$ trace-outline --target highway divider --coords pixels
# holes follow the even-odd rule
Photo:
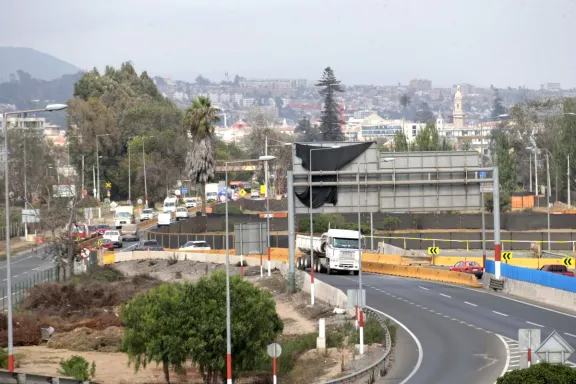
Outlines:
[[[399,265],[395,265],[367,262],[369,263],[363,263],[362,271],[366,272],[413,278],[449,283],[452,283],[477,288],[481,288],[482,286],[474,275],[465,273],[422,267]]]

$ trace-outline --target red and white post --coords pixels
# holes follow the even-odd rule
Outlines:
[[[260,257],[260,274],[262,279],[264,275],[263,274],[263,259],[261,254]]]
[[[493,203],[494,225],[494,249],[495,271],[495,278],[500,280],[501,274],[501,255],[502,247],[501,249],[500,228],[500,206],[499,183],[499,174],[498,167],[493,167]]]
[[[227,384],[232,384],[232,360],[231,353],[228,353],[227,356]]]
[[[360,355],[364,354],[364,329],[363,312],[360,308],[359,313],[359,332],[360,346],[359,353]]]
[[[275,357],[273,357],[273,384],[277,384],[277,358]]]
[[[314,269],[314,265],[312,264],[310,268],[311,273],[310,274],[310,291],[311,301],[311,305],[314,306],[315,298],[314,279],[315,272]],[[313,258],[310,259],[313,260]]]
[[[359,315],[358,304],[356,304],[355,307],[355,328],[358,329],[359,325]]]
[[[528,369],[531,365],[531,348],[528,348],[527,351],[527,361]]]

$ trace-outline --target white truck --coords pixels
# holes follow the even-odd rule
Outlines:
[[[314,259],[314,272],[331,274],[337,272],[348,272],[352,271],[355,275],[359,275],[359,260],[360,256],[359,239],[359,235],[358,231],[335,229],[330,229],[319,237],[315,235],[312,239]],[[311,266],[311,240],[310,235],[297,235],[296,240],[296,250],[305,254],[297,259],[297,265],[299,269],[304,270]]]
[[[205,195],[206,203],[217,201],[218,199],[219,186],[218,183],[209,183],[211,184],[206,184],[205,189]]]
[[[172,215],[170,212],[164,212],[158,214],[157,226],[159,227],[166,226],[170,226]]]
[[[178,197],[173,195],[171,195],[166,198],[163,203],[163,211],[164,213],[169,212],[176,212],[176,208],[178,204]]]
[[[115,217],[114,215],[115,225],[116,229],[122,228],[123,225],[128,224],[135,224],[134,211],[134,207],[131,205],[118,205],[115,209]]]

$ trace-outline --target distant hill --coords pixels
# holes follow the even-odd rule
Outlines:
[[[66,62],[48,54],[40,52],[30,48],[16,47],[0,47],[0,83],[10,81],[11,75],[16,77],[17,71],[22,71],[30,74],[32,78],[43,80],[51,80],[56,79],[65,75],[76,74],[82,70],[71,63]]]

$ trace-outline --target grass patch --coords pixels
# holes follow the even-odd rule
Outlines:
[[[84,274],[79,275],[75,275],[70,278],[70,282],[77,284],[81,284],[85,285],[93,283],[109,283],[122,281],[127,280],[123,273],[116,269],[110,266],[106,265],[104,266],[96,266],[89,268],[88,272]]]

